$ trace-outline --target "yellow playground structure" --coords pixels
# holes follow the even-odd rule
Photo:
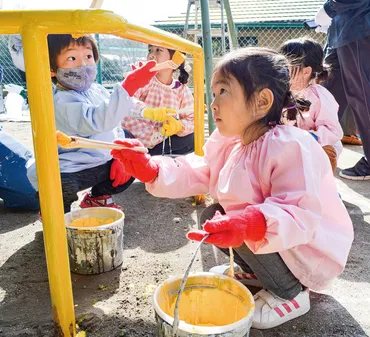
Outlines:
[[[116,36],[141,42],[159,45],[191,54],[194,60],[193,70],[194,74],[195,120],[195,153],[201,156],[204,139],[204,56],[202,48],[198,45],[166,32],[153,28],[146,28],[133,24],[112,12],[103,10],[55,10],[51,11],[0,11],[0,34],[21,34],[23,43],[28,92],[31,116],[32,132],[37,168],[39,191],[43,220],[43,229],[53,316],[58,336],[76,336],[75,319],[65,226],[64,219],[55,125],[47,41],[47,34],[72,34],[76,36],[92,33],[105,34],[112,34]]]

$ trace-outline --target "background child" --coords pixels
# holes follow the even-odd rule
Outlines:
[[[69,34],[64,35],[48,35],[48,44],[50,59],[51,75],[55,88],[53,93],[55,118],[57,129],[71,136],[78,136],[98,140],[111,142],[119,136],[123,137],[123,132],[119,125],[122,118],[135,112],[135,107],[130,97],[140,87],[146,85],[155,73],[150,71],[156,62],[149,62],[129,75],[123,83],[115,86],[111,96],[103,86],[93,83],[96,76],[96,64],[99,59],[97,46],[93,38],[88,35],[75,39]],[[71,203],[77,199],[77,192],[92,187],[90,192],[86,193],[80,205],[81,208],[102,206],[120,208],[113,201],[111,195],[122,192],[130,186],[134,179],[129,174],[125,173],[122,165],[116,160],[112,160],[109,150],[95,149],[68,149],[58,148],[64,205],[65,212],[69,212]],[[36,172],[34,162],[29,168],[28,173],[31,181],[37,189]]]
[[[179,119],[172,117],[154,115],[149,112],[144,116],[149,119],[130,117],[125,117],[122,123],[122,127],[148,147],[151,155],[157,155],[162,154],[163,144],[163,140],[165,143],[165,152],[169,154],[170,150],[169,141],[173,154],[182,154],[194,151],[194,112],[179,113]],[[138,90],[134,96],[141,101],[137,103],[137,109],[164,107],[176,110],[188,107],[193,108],[194,100],[191,91],[186,85],[189,75],[186,70],[183,63],[178,68],[180,73],[177,81],[173,77],[174,70],[170,69],[165,69],[158,71],[157,75],[153,77],[148,85]],[[157,46],[149,45],[147,59],[154,60],[158,63],[164,62],[171,59],[175,51]],[[169,136],[172,139],[166,141]]]
[[[4,132],[3,132],[0,125],[0,199],[3,199],[4,205],[10,208],[15,208],[31,210],[39,210],[39,201],[36,195],[36,191],[32,186],[29,181],[26,174],[26,163],[33,157],[32,153],[21,144]]]
[[[213,207],[212,219],[206,222],[203,231],[189,232],[188,239],[201,240],[207,233],[211,234],[207,241],[222,248],[233,247],[242,267],[254,273],[264,288],[255,295],[255,311],[252,327],[264,329],[273,327],[306,313],[310,308],[308,288],[319,290],[325,289],[333,279],[343,271],[353,239],[352,223],[345,208],[338,195],[330,165],[317,141],[302,130],[281,124],[283,109],[294,105],[295,99],[289,89],[289,70],[286,58],[271,50],[259,48],[243,48],[226,55],[215,68],[212,79],[213,100],[212,105],[213,115],[217,128],[204,146],[204,158],[193,155],[180,156],[175,159],[167,157],[152,157],[127,150],[112,151],[113,157],[121,160],[127,171],[142,181],[147,182],[146,187],[151,194],[161,197],[180,198],[209,192],[220,204]],[[138,140],[116,141],[129,146],[141,144]]]
[[[316,41],[305,38],[286,41],[281,47],[280,50],[289,60],[291,64],[291,90],[298,93],[311,102],[311,105],[307,113],[303,114],[303,118],[297,118],[297,126],[310,132],[324,149],[328,156],[332,165],[333,172],[335,172],[337,164],[337,159],[343,148],[341,141],[343,134],[341,126],[338,119],[338,105],[333,95],[327,89],[320,85],[313,82],[316,80],[325,80],[328,74],[323,66],[324,54],[322,47]]]

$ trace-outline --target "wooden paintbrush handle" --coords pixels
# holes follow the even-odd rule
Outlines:
[[[156,66],[155,66],[149,70],[152,71],[150,72],[157,71],[164,69],[174,69],[173,66],[173,62],[169,60],[170,61],[166,61],[161,63],[156,64]]]

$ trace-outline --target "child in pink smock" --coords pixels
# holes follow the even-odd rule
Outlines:
[[[323,65],[324,57],[324,53],[320,44],[313,40],[305,38],[286,41],[279,50],[287,57],[291,64],[291,90],[300,95],[312,103],[307,113],[303,113],[301,118],[297,118],[297,126],[304,130],[309,131],[324,149],[328,156],[334,173],[337,165],[337,160],[343,148],[341,141],[343,135],[343,131],[338,119],[338,110],[339,106],[334,97],[327,89],[320,85],[314,82],[325,80],[328,74]]]
[[[134,96],[138,99],[136,108],[143,111],[143,118],[129,117],[125,117],[122,122],[122,126],[125,130],[125,133],[138,139],[148,148],[151,155],[157,155],[162,154],[163,146],[163,142],[165,142],[165,153],[180,154],[188,153],[194,151],[194,114],[193,110],[194,100],[191,92],[186,84],[188,80],[189,75],[185,68],[184,62],[179,67],[179,77],[177,81],[173,77],[174,69],[163,69],[158,71],[149,84],[137,91]],[[175,51],[158,46],[149,45],[147,59],[154,60],[158,63],[162,63],[171,59]],[[161,108],[162,106],[177,111],[184,108],[189,108],[188,111],[179,114],[177,119],[175,115],[169,117],[164,114],[152,113],[150,108]]]
[[[262,288],[255,296],[255,310],[252,327],[262,329],[274,327],[308,312],[310,308],[309,289],[323,290],[344,270],[353,238],[353,227],[348,214],[338,194],[330,165],[322,148],[314,138],[301,129],[281,124],[283,108],[294,106],[296,101],[290,90],[288,62],[285,57],[269,49],[257,48],[243,48],[228,54],[215,67],[212,78],[213,101],[211,106],[217,127],[204,146],[204,157],[198,157],[192,154],[175,158],[153,157],[128,150],[114,150],[111,155],[121,161],[128,172],[145,183],[148,191],[156,197],[181,198],[208,193],[220,203],[207,208],[203,230],[188,232],[188,239],[200,241],[206,234],[211,234],[205,242],[224,248],[233,247],[235,259],[245,275],[244,282],[249,285],[248,274],[255,285],[257,280]],[[128,146],[141,145],[138,140],[115,141]]]

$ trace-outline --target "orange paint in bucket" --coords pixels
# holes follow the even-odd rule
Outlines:
[[[186,283],[184,291],[180,299],[179,312],[180,323],[178,328],[179,336],[190,336],[195,333],[206,336],[248,336],[252,321],[254,310],[254,302],[253,297],[247,288],[237,281],[227,276],[208,273],[198,273],[190,275]],[[172,336],[172,328],[174,313],[174,308],[182,277],[177,278],[172,278],[161,284],[156,290],[154,296],[154,306],[159,333],[159,336],[168,337]]]

